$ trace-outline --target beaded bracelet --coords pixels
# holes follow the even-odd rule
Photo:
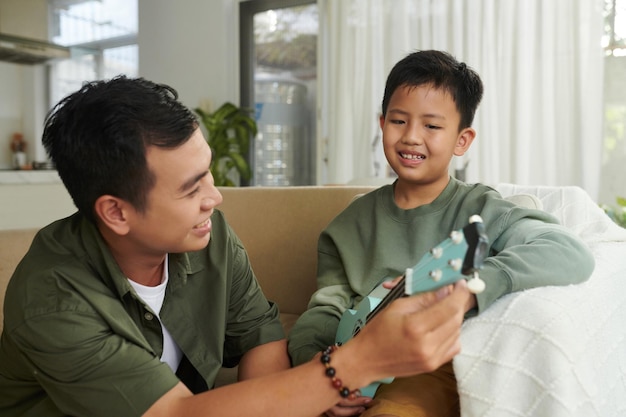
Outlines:
[[[326,348],[322,353],[320,360],[325,367],[325,375],[331,378],[331,383],[334,388],[338,389],[339,393],[342,398],[346,398],[353,399],[357,398],[357,390],[351,391],[348,387],[343,386],[342,382],[336,375],[336,370],[331,365],[330,367],[331,353],[337,349],[337,345],[331,345]]]

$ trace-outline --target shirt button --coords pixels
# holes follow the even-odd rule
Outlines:
[[[144,318],[149,321],[153,320],[154,316],[152,313],[148,312],[147,311],[144,315]]]

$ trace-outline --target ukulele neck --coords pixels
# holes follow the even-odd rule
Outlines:
[[[388,305],[395,300],[402,297],[406,295],[405,290],[406,275],[403,275],[400,280],[395,287],[391,289],[374,309],[368,314],[366,318],[366,323],[370,320],[381,311]]]

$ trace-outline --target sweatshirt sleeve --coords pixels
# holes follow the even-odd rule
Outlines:
[[[316,292],[312,298],[312,303],[316,304],[303,313],[289,333],[288,342],[288,348],[291,359],[293,365],[298,365],[311,360],[313,356],[335,342],[336,331],[340,318],[335,307],[331,305],[325,305],[316,302],[316,298],[322,299],[327,297],[326,294],[333,288],[325,288]]]
[[[353,306],[358,298],[348,282],[343,263],[338,253],[335,243],[328,233],[322,232],[318,245],[318,290],[312,295],[307,310],[299,318],[289,333],[288,340],[288,349],[293,364],[297,365],[308,361],[317,353],[334,343],[338,325],[344,311]]]
[[[563,226],[550,214],[537,210],[532,210],[515,207],[507,211],[492,222],[486,224],[489,237],[491,242],[490,255],[485,261],[480,274],[486,285],[485,291],[477,296],[478,312],[482,312],[501,296],[513,292],[542,286],[575,284],[587,280],[593,271],[595,263],[592,253],[585,243]]]

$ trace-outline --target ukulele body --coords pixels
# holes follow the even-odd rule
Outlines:
[[[361,300],[355,309],[349,309],[344,312],[341,318],[337,331],[335,342],[339,345],[345,343],[357,334],[365,324],[368,316],[380,303],[382,299],[377,297],[367,296]],[[366,386],[359,389],[362,396],[373,397],[381,383],[390,383],[395,378],[389,377]]]

